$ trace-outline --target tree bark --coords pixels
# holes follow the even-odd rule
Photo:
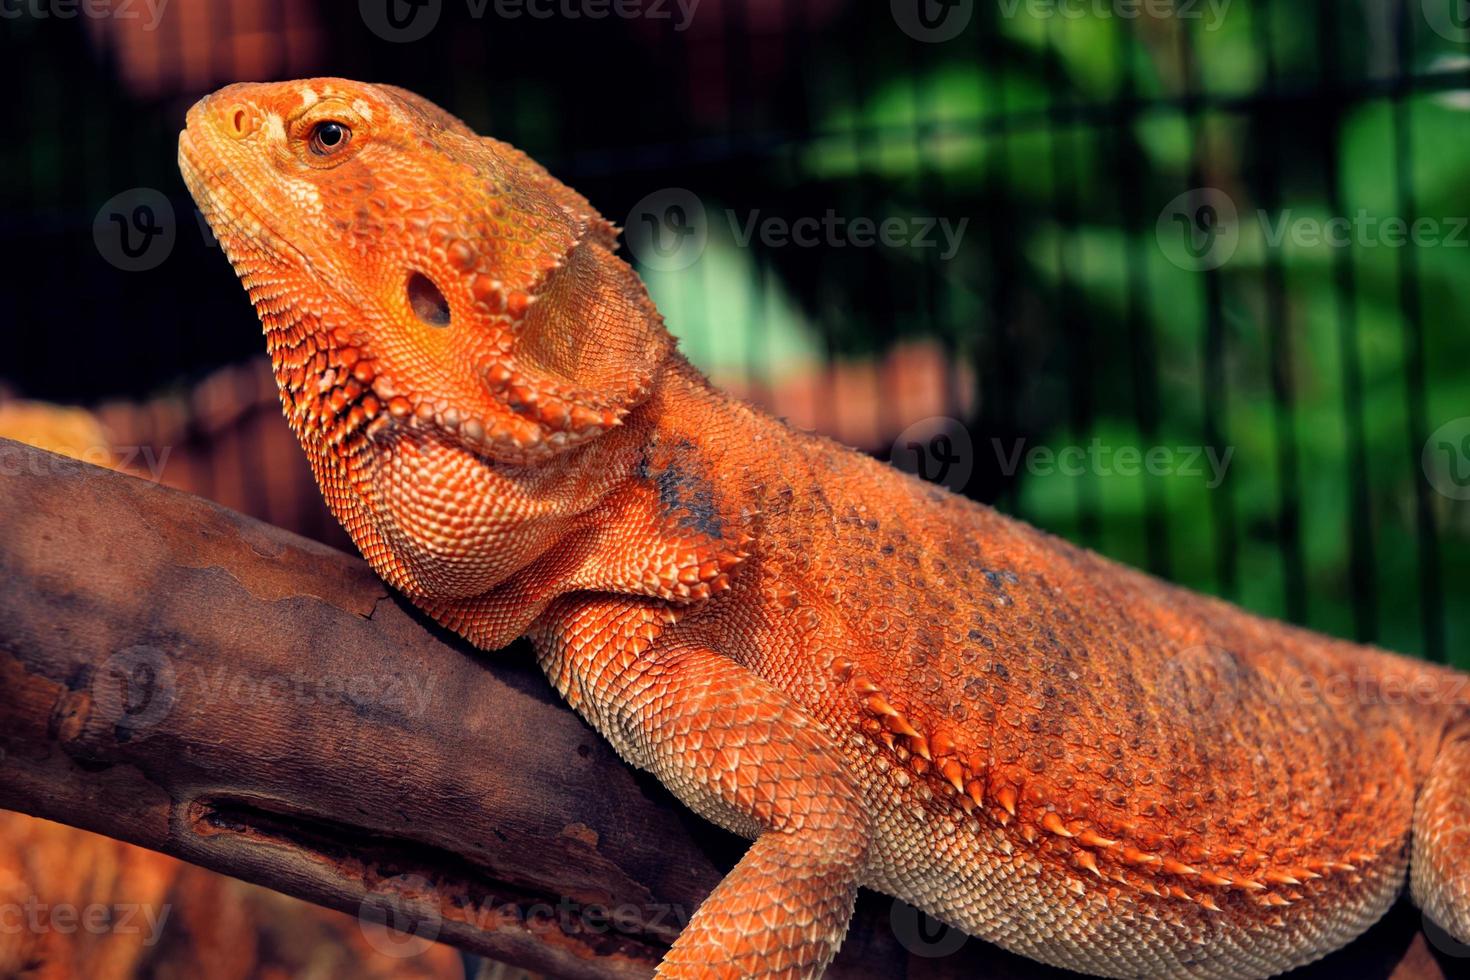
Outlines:
[[[685,812],[654,780],[625,767],[599,737],[562,705],[522,648],[482,654],[424,620],[359,560],[185,494],[0,439],[0,805],[109,835],[362,917],[367,930],[385,919],[416,935],[391,937],[407,956],[429,938],[562,978],[646,977],[689,916],[738,855],[742,844]],[[832,976],[1064,976],[970,939],[952,954],[919,929],[913,913],[883,897],[868,895]],[[1417,928],[1419,917],[1403,905],[1363,940],[1305,974],[1350,964],[1356,975],[1443,976]]]

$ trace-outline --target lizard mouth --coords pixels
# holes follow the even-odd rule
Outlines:
[[[261,216],[268,210],[234,174],[245,168],[241,162],[227,162],[201,130],[209,124],[197,116],[201,106],[197,105],[189,111],[189,119],[179,137],[177,160],[185,185],[232,264],[239,268],[241,260],[253,255],[280,262],[293,262],[309,270],[314,267],[311,258]]]

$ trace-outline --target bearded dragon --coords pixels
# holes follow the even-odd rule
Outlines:
[[[657,971],[664,976],[818,976],[842,941],[860,885],[897,897],[966,932],[1046,963],[1107,976],[1267,976],[1309,962],[1355,938],[1392,904],[1407,878],[1421,908],[1461,940],[1470,939],[1470,720],[1463,674],[1286,626],[1152,579],[768,416],[714,389],[680,353],[635,272],[615,254],[617,229],[530,158],[403,89],[328,78],[226,87],[194,105],[179,142],[182,174],[259,313],[285,411],[331,508],[374,569],[436,620],[488,652],[528,635],[551,684],[631,765],[653,772],[684,804],[754,844],[694,915]]]

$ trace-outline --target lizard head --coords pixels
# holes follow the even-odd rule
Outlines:
[[[674,346],[635,272],[613,254],[616,231],[588,203],[515,148],[472,132],[465,124],[417,95],[393,87],[333,79],[230,85],[192,106],[178,147],[187,185],[252,299],[265,330],[286,413],[310,457],[330,504],[371,561],[376,547],[412,568],[378,569],[406,591],[471,594],[523,563],[538,541],[528,543],[525,475],[615,428],[646,397],[653,374]],[[495,511],[471,515],[484,540],[466,546],[466,499],[472,491]],[[406,455],[416,460],[402,480],[370,477]]]
[[[346,397],[349,378],[359,382],[327,424],[335,427],[376,394],[375,416],[431,426],[496,459],[519,462],[542,458],[615,426],[644,390],[654,364],[670,346],[641,285],[625,264],[611,257],[616,231],[582,198],[512,146],[474,134],[465,124],[415,94],[391,87],[329,78],[228,86],[194,105],[180,139],[180,161],[185,180],[257,307],[274,351],[317,354],[350,351],[343,371],[305,369],[292,394],[315,394],[326,377],[329,392]]]

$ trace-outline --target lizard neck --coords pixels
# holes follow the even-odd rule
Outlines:
[[[534,469],[538,500],[564,500],[566,505],[535,556],[494,588],[476,597],[429,603],[435,616],[482,647],[500,647],[524,633],[556,598],[575,592],[614,595],[664,604],[675,613],[716,597],[731,588],[731,576],[748,556],[759,488],[712,446],[753,437],[770,420],[711,387],[683,357],[672,352],[657,369],[648,398],[629,413],[623,424],[591,443]]]
[[[683,355],[675,352],[665,360],[651,395],[626,426],[631,464],[627,494],[610,496],[605,502],[609,512],[641,511],[640,499],[653,495],[662,527],[675,526],[680,537],[699,537],[712,550],[743,550],[755,535],[769,476],[767,463],[785,444],[776,440],[788,434],[784,424],[713,386]],[[657,546],[658,540],[643,540],[638,545]]]

